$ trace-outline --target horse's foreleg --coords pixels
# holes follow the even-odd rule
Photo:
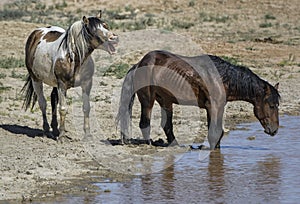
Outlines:
[[[54,87],[51,93],[51,101],[52,113],[52,117],[51,126],[54,137],[57,137],[59,134],[57,118],[57,112],[58,96],[58,92],[56,87]]]
[[[83,128],[85,133],[85,137],[89,137],[91,136],[90,129],[89,119],[90,107],[90,93],[92,85],[92,81],[89,82],[81,86],[82,88],[82,95],[83,105],[84,121],[84,126]]]
[[[166,136],[167,136],[167,140],[169,145],[178,145],[178,144],[175,138],[173,131],[173,125],[172,121],[173,113],[172,104],[170,104],[167,108],[165,107],[161,107],[161,127],[162,127],[164,131]]]
[[[208,126],[208,140],[210,145],[210,149],[220,148],[220,142],[222,138],[224,133],[222,124],[223,120],[224,106],[220,106],[212,105],[211,104],[206,107],[207,112]]]
[[[220,143],[222,138],[224,134],[224,130],[223,129],[220,137],[215,147],[216,149],[220,149]]]
[[[42,113],[43,121],[43,129],[47,135],[48,134],[49,134],[50,127],[49,126],[47,119],[46,113],[46,109],[47,105],[46,100],[43,93],[43,86],[42,82],[37,82],[33,81],[33,87],[35,92],[37,96],[39,106]]]
[[[66,96],[66,89],[63,83],[61,82],[62,83],[58,83],[58,91],[59,105],[60,121],[59,132],[59,137],[66,135],[65,134],[65,119],[67,111]]]

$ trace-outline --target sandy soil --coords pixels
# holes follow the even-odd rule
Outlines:
[[[93,54],[97,68],[94,79],[94,84],[91,96],[91,123],[94,140],[87,142],[80,141],[83,136],[81,103],[80,99],[81,90],[77,88],[71,89],[68,93],[69,106],[67,120],[68,136],[73,139],[61,144],[43,136],[41,129],[42,120],[40,112],[37,107],[31,112],[26,112],[22,110],[23,97],[19,94],[24,82],[18,75],[25,76],[26,68],[0,69],[0,73],[5,76],[1,81],[2,87],[0,105],[0,161],[0,200],[20,199],[25,200],[33,200],[48,196],[58,195],[66,192],[83,193],[95,193],[94,187],[90,185],[90,181],[108,178],[115,180],[129,179],[131,175],[150,173],[157,170],[145,168],[155,159],[159,158],[166,159],[174,152],[184,152],[188,149],[178,147],[166,148],[143,145],[137,146],[111,146],[106,139],[119,139],[119,134],[114,125],[114,120],[116,113],[122,79],[102,75],[108,66],[119,61],[131,64],[135,63],[147,52],[154,49],[165,49],[186,55],[194,55],[205,53],[237,58],[243,64],[248,66],[260,76],[273,84],[280,81],[280,91],[282,98],[280,109],[280,115],[289,114],[298,115],[300,111],[300,47],[299,0],[287,1],[280,0],[275,3],[266,0],[258,1],[153,1],[144,2],[133,0],[123,4],[121,0],[94,1],[77,0],[79,1],[67,1],[69,6],[65,9],[73,11],[84,6],[84,10],[93,9],[100,6],[109,9],[117,8],[121,10],[126,6],[130,5],[138,10],[138,17],[148,13],[154,14],[156,18],[164,17],[165,21],[180,20],[197,22],[188,29],[175,28],[172,33],[158,30],[151,27],[147,30],[128,32],[120,30],[114,31],[120,35],[120,42],[117,55],[111,56],[100,50],[96,50]],[[206,120],[204,111],[194,107],[182,107],[176,106],[174,120],[175,132],[179,143],[184,144],[202,141],[206,135]],[[27,37],[31,30],[42,25],[16,21],[0,22],[0,27],[4,29],[0,33],[0,43],[1,57],[9,57],[24,58],[24,45]],[[233,130],[236,123],[255,120],[251,104],[243,102],[228,103],[225,119],[225,129]],[[159,125],[160,112],[156,104],[153,112],[152,139],[166,139]],[[138,127],[138,119],[139,106],[137,102],[134,107],[133,122],[133,134],[135,138],[142,137]],[[216,20],[197,20],[200,15],[205,15],[214,18],[228,16],[229,20],[224,23]],[[273,26],[266,28],[260,25],[266,21],[271,21]],[[45,85],[45,95],[49,96],[51,89]],[[272,20],[265,18],[266,13],[276,18]],[[50,102],[48,108],[50,114]]]

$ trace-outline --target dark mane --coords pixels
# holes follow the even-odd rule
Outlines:
[[[89,23],[87,28],[87,25],[84,25],[82,28],[81,32],[87,42],[92,40],[93,36],[94,36],[96,35],[90,32],[91,31],[96,31],[99,24],[103,24],[104,22],[100,19],[96,17],[89,17],[88,19]],[[103,44],[103,42],[100,37],[99,39]]]
[[[216,67],[222,79],[223,83],[227,90],[227,97],[229,101],[230,98],[235,96],[235,100],[245,100],[249,102],[253,102],[257,97],[263,97],[266,93],[267,87],[269,87],[271,91],[271,97],[268,98],[277,104],[279,102],[280,96],[277,90],[271,85],[266,81],[260,78],[247,67],[234,65],[216,56],[209,55],[210,59],[212,60]]]

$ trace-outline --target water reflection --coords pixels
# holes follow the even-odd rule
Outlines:
[[[209,162],[207,174],[208,192],[207,191],[208,196],[213,198],[217,198],[220,200],[224,200],[224,191],[226,188],[225,176],[226,168],[224,165],[224,156],[225,155],[221,154],[221,150],[215,150],[210,153],[209,158]]]
[[[165,202],[180,203],[184,202],[191,203],[195,202],[216,203],[236,203],[237,201],[250,203],[273,202],[280,200],[281,192],[281,159],[272,155],[270,155],[258,161],[254,161],[250,158],[253,163],[249,166],[245,165],[241,160],[240,165],[231,165],[232,160],[240,160],[244,159],[245,163],[249,164],[247,153],[241,157],[235,158],[225,159],[228,155],[219,150],[210,153],[206,161],[190,161],[191,158],[195,159],[197,152],[189,152],[185,158],[174,163],[163,171],[154,174],[150,174],[138,177],[129,182],[124,183],[112,188],[110,193],[98,196],[96,200],[100,201],[107,200],[109,196],[109,203],[136,203],[145,202],[150,203]],[[167,164],[171,164],[168,160]]]
[[[253,169],[253,171],[257,171],[258,176],[254,178],[251,178],[255,181],[256,179],[255,186],[255,191],[260,192],[264,192],[266,193],[261,193],[262,199],[264,202],[279,200],[280,195],[281,173],[281,159],[273,156],[269,156],[271,157],[267,157],[264,161],[259,161],[257,164],[256,168]]]
[[[273,157],[269,157],[265,159],[252,164],[250,168],[244,165],[235,166],[235,168],[231,168],[223,163],[222,159],[221,159],[219,164],[215,158],[209,162],[210,164],[208,171],[209,177],[209,189],[208,193],[212,200],[219,202],[235,202],[239,201],[244,202],[246,201],[252,203],[269,202],[273,202],[278,201],[280,193],[280,159]],[[225,158],[220,154],[216,152],[214,153],[219,156],[218,158]],[[251,197],[251,201],[247,200]],[[219,165],[223,164],[223,166]]]
[[[173,156],[169,157],[168,161],[164,163],[165,167],[164,170],[158,173],[154,174],[148,174],[140,177],[140,181],[142,186],[142,191],[146,199],[147,200],[151,200],[152,195],[155,196],[159,195],[161,197],[168,200],[171,200],[175,198],[175,183],[174,185],[175,177],[174,167],[175,157]],[[169,165],[172,164],[173,162],[173,165]],[[134,182],[133,185],[135,185]]]

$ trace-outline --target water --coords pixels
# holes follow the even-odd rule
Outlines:
[[[99,188],[99,195],[92,198],[90,196],[87,202],[85,197],[65,196],[65,203],[75,202],[95,203],[194,203],[198,202],[203,203],[296,203],[300,198],[300,125],[299,127],[300,117],[288,116],[281,117],[281,127],[278,134],[274,137],[264,134],[262,128],[259,123],[240,124],[237,130],[231,131],[229,135],[224,137],[221,144],[221,150],[209,153],[208,151],[192,151],[185,153],[183,157],[178,161],[174,158],[174,164],[161,172],[137,177],[128,182],[120,183],[105,182],[96,184]],[[246,139],[254,135],[256,139],[252,140]]]

